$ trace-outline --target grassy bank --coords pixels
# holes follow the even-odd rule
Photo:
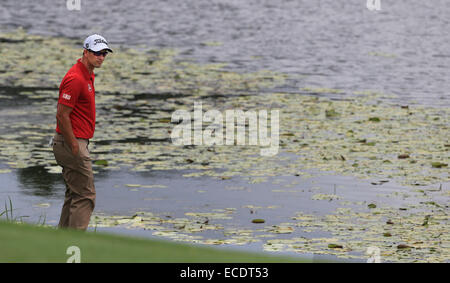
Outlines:
[[[201,247],[170,242],[126,237],[107,234],[66,230],[59,230],[52,228],[38,227],[26,224],[19,224],[0,222],[0,262],[65,262],[73,254],[65,254],[69,246],[78,246],[81,254],[81,262],[301,262],[302,260],[297,258],[279,257],[231,251],[225,251],[207,247]]]

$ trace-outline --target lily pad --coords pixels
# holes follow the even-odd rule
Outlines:
[[[106,160],[98,160],[94,161],[95,166],[96,165],[103,166],[108,166],[108,161]]]
[[[447,163],[437,162],[432,162],[432,164],[431,164],[433,168],[440,168],[447,167],[448,165]]]
[[[336,244],[328,244],[328,248],[333,249],[342,249],[343,247],[342,245]]]
[[[397,247],[397,249],[403,250],[406,249],[411,249],[412,247],[405,244],[399,244]]]

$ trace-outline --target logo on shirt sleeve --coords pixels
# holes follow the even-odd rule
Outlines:
[[[67,99],[65,100],[70,100],[71,99],[71,95],[64,93],[63,92],[62,98]]]

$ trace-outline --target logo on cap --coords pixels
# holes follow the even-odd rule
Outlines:
[[[94,42],[95,42],[94,45],[96,45],[100,43],[103,43],[107,45],[108,43],[104,40],[100,38],[99,39],[95,39]]]
[[[87,49],[95,51],[100,51],[100,49],[106,49],[110,52],[112,52],[112,50],[108,47],[108,43],[105,38],[97,34],[93,34],[86,38],[83,45],[85,49]]]

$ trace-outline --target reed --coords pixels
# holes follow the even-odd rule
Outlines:
[[[30,216],[15,216],[14,213],[14,209],[12,201],[10,197],[8,195],[8,199],[9,200],[5,201],[4,207],[4,211],[0,212],[0,220],[4,217],[6,221],[6,222],[17,223],[24,223],[23,219],[28,217]],[[46,222],[46,215],[41,214],[36,224],[36,225],[41,226],[45,226]]]

